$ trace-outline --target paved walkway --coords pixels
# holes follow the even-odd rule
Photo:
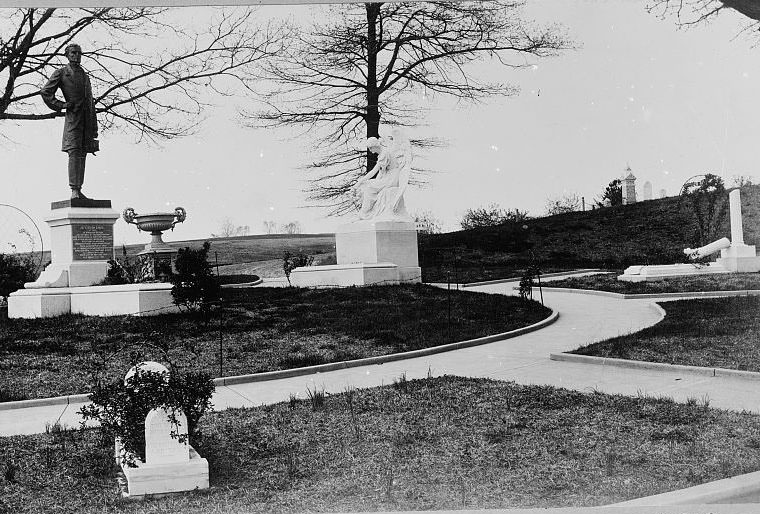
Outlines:
[[[709,377],[675,371],[666,372],[551,361],[548,354],[574,349],[582,345],[642,329],[659,321],[662,315],[654,306],[654,299],[634,300],[553,291],[544,293],[545,304],[561,313],[557,322],[541,330],[503,341],[425,357],[271,381],[218,387],[213,397],[214,409],[239,408],[286,401],[292,393],[304,397],[307,389],[323,388],[330,393],[338,393],[349,387],[370,387],[391,383],[403,373],[410,379],[444,374],[514,381],[523,384],[545,384],[585,391],[595,390],[630,395],[644,394],[657,396],[664,395],[683,401],[688,398],[709,398],[711,407],[760,412],[760,387],[757,381],[731,377]],[[30,434],[44,432],[46,424],[58,421],[76,427],[80,421],[76,413],[81,404],[71,404],[0,411],[0,435]],[[467,289],[497,294],[513,294],[514,282],[471,287]]]

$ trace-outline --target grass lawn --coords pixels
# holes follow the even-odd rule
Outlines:
[[[74,315],[34,320],[0,319],[0,396],[4,401],[88,392],[98,376],[110,381],[122,376],[134,363],[143,360],[156,360],[207,371],[216,376],[228,376],[299,367],[413,350],[500,333],[535,323],[547,317],[551,311],[534,302],[527,302],[515,297],[443,289],[422,285],[406,285],[335,289],[265,288],[225,290],[224,308],[214,313],[210,319],[184,314],[143,317],[87,317]],[[223,348],[223,360],[220,364],[220,344]]]
[[[760,318],[756,315],[760,309],[760,298],[753,296],[671,301],[661,303],[667,314],[661,322],[634,334],[626,335],[579,348],[571,353],[644,361],[745,370],[760,372]]]
[[[1,506],[15,513],[62,512],[92,513],[99,512],[204,513],[417,510],[601,505],[681,488],[760,469],[760,427],[756,416],[710,409],[700,401],[680,405],[668,400],[624,397],[478,379],[444,377],[413,381],[398,380],[394,385],[328,396],[321,405],[306,399],[247,410],[232,410],[209,415],[201,422],[202,438],[193,444],[209,461],[211,490],[138,502],[117,500],[112,459],[112,442],[98,429],[0,438]]]
[[[760,273],[734,273],[722,275],[706,275],[674,278],[648,282],[630,282],[620,281],[615,278],[623,272],[618,272],[567,278],[567,279],[545,282],[546,287],[557,287],[598,290],[626,294],[636,294],[713,291],[749,290],[760,289]]]

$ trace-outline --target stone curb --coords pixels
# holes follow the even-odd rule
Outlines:
[[[550,316],[532,325],[511,331],[494,335],[427,348],[405,352],[386,355],[319,365],[315,366],[228,377],[214,378],[215,385],[231,385],[288,378],[368,365],[374,365],[420,357],[466,348],[508,339],[541,329],[555,322],[559,317],[559,313],[554,310]]]
[[[635,294],[625,294],[599,290],[551,287],[543,287],[545,291],[552,292],[576,294],[587,294],[625,299],[661,299],[665,300],[669,299],[688,298],[725,297],[744,296],[753,296],[760,295],[760,290],[709,291],[687,292],[657,293]]]
[[[555,322],[559,317],[558,311],[553,311],[550,316],[534,324],[511,331],[494,335],[427,348],[405,352],[314,366],[235,376],[214,378],[213,382],[215,386],[224,386],[281,379],[319,373],[368,365],[373,365],[431,355],[508,339],[541,329]],[[8,402],[0,402],[0,411],[25,408],[78,403],[86,403],[89,399],[89,393],[73,395]]]
[[[27,408],[41,407],[43,406],[85,403],[89,401],[89,394],[77,394],[71,395],[43,398],[23,400],[7,402],[0,402],[0,411]]]
[[[512,277],[514,278],[497,279],[493,280],[460,284],[460,287],[472,287],[496,284],[510,282],[519,282],[521,278],[519,277]],[[558,272],[542,274],[539,276],[544,277],[553,277],[566,275],[570,276],[578,274],[593,272],[599,272],[604,271],[599,269],[580,269],[567,272]],[[548,289],[545,286],[544,289]]]
[[[263,279],[259,278],[257,281],[241,283],[226,284],[219,286],[222,288],[242,288],[253,287],[263,283]]]
[[[602,365],[626,368],[665,371],[675,371],[697,375],[713,377],[730,377],[748,380],[760,380],[760,373],[756,372],[719,368],[714,368],[654,362],[602,357],[564,353],[550,353],[550,359],[556,361],[580,363],[585,364]]]
[[[684,489],[635,499],[611,505],[615,507],[634,507],[702,504],[744,504],[755,503],[755,508],[759,508],[757,504],[760,500],[760,471],[758,471],[702,484]]]

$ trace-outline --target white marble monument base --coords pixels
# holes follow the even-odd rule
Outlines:
[[[122,468],[123,473],[126,480],[126,490],[122,491],[123,497],[138,498],[147,495],[181,492],[209,488],[209,480],[208,463],[206,459],[201,457],[193,448],[189,446],[190,458],[187,462],[163,464],[147,464],[139,460],[136,462],[137,466],[133,468],[127,467]]]
[[[351,223],[340,225],[336,231],[336,260],[338,264],[363,263],[371,264],[389,262],[404,267],[418,267],[417,231],[413,221],[362,220]]]
[[[421,282],[421,269],[418,262],[417,233],[414,222],[402,220],[362,220],[338,226],[336,233],[336,265],[303,267],[293,270],[290,277],[292,285],[300,287],[338,287]]]
[[[110,208],[110,201],[92,200],[84,200],[78,203],[74,200],[53,203],[51,214],[45,221],[51,228],[51,262],[36,281],[25,284],[26,289],[58,287],[70,287],[89,286],[97,283],[105,278],[108,268],[107,261],[113,257],[113,226],[119,214]],[[78,206],[82,202],[94,205],[94,207]]]
[[[732,244],[729,248],[721,250],[721,257],[717,259],[717,263],[721,265],[728,270],[734,272],[760,272],[760,257],[757,258],[755,246],[753,245],[740,244],[736,245]]]
[[[141,284],[132,284],[67,288],[63,287],[49,288],[24,289],[11,293],[8,299],[8,318],[36,318],[49,317],[72,313],[101,316],[122,315],[135,315],[142,316],[178,312],[178,307],[173,304],[171,293],[172,284],[164,283],[145,283]]]
[[[400,267],[392,263],[356,263],[305,267],[297,268],[291,272],[291,285],[298,287],[340,287],[374,285],[392,285],[407,282],[417,283],[421,281],[421,267]]]
[[[631,266],[625,269],[623,274],[616,277],[620,281],[637,282],[663,280],[669,278],[710,274],[723,274],[730,273],[732,271],[717,263],[710,263],[706,265],[686,264],[660,265],[641,265]]]

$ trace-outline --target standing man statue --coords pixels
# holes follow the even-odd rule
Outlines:
[[[55,71],[40,92],[41,96],[48,107],[59,112],[65,109],[65,121],[62,140],[62,151],[67,152],[69,156],[68,169],[72,199],[86,199],[81,190],[84,180],[86,154],[99,152],[98,129],[90,79],[80,64],[82,53],[80,45],[72,44],[65,47],[65,56],[69,59],[69,64]],[[63,94],[65,101],[58,100],[55,95],[59,87]]]

